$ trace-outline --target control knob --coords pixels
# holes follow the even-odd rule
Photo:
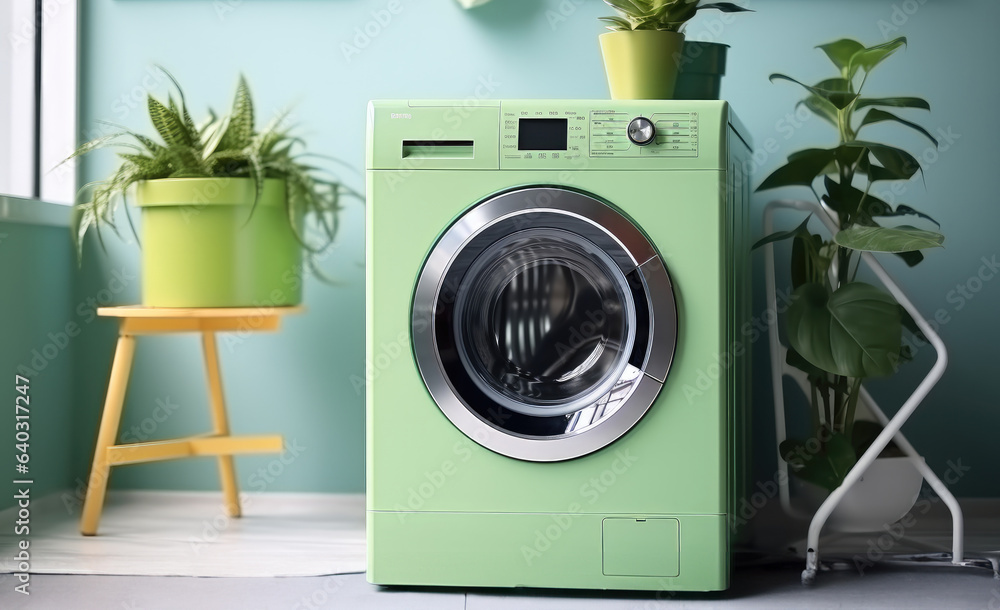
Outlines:
[[[633,119],[628,125],[627,132],[629,139],[634,143],[640,146],[644,146],[653,142],[655,138],[655,128],[653,122],[647,118],[640,116]]]

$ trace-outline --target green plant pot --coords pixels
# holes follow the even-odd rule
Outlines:
[[[680,100],[716,100],[720,98],[721,80],[725,73],[728,45],[717,43],[693,41],[687,40],[684,44],[681,56],[680,69],[673,97]]]
[[[676,32],[649,30],[633,31],[610,31],[599,36],[607,76],[612,99],[673,99],[684,39],[684,35]]]
[[[254,193],[253,181],[245,178],[179,178],[139,182],[137,186],[137,206],[142,209],[142,304],[153,307],[248,307],[292,306],[301,303],[302,249],[290,225],[285,204],[285,181],[267,178],[257,207],[251,215]]]

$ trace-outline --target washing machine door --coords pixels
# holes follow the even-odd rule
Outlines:
[[[425,262],[415,290],[412,313],[413,348],[424,383],[444,415],[471,439],[500,454],[529,461],[558,461],[582,456],[609,445],[635,425],[651,406],[666,379],[676,346],[677,311],[669,274],[653,245],[624,215],[600,200],[566,188],[525,188],[494,196],[467,212],[442,235]]]

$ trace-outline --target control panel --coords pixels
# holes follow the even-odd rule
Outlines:
[[[501,158],[505,160],[579,160],[588,154],[588,117],[586,112],[568,109],[556,110],[543,110],[527,107],[503,107],[501,119]]]
[[[678,113],[653,113],[647,116],[634,116],[628,113],[611,110],[590,111],[590,156],[595,157],[636,157],[645,156],[678,157],[698,157],[698,116],[696,112]]]
[[[508,166],[513,163],[520,167],[551,167],[577,165],[593,158],[699,157],[699,129],[697,112],[656,112],[655,103],[645,110],[637,104],[636,110],[610,109],[596,109],[575,104],[571,107],[533,106],[529,103],[509,104],[502,104],[500,153],[502,163]]]

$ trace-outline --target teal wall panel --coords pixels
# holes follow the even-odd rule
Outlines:
[[[73,376],[75,356],[83,342],[83,330],[71,314],[73,271],[69,263],[70,245],[66,228],[0,221],[0,311],[6,319],[0,346],[0,368],[2,372],[4,404],[0,425],[0,452],[3,476],[0,483],[0,509],[14,505],[14,494],[27,486],[14,486],[12,480],[31,479],[30,496],[36,499],[43,495],[69,486],[72,479],[72,446],[75,440],[73,423],[74,397],[70,380]],[[15,430],[17,416],[27,413],[15,409],[15,376],[20,374],[29,378],[28,418],[29,430]],[[15,447],[17,431],[28,432],[28,472],[23,476],[15,472],[15,456],[21,452]]]
[[[197,115],[208,105],[227,107],[239,71],[245,72],[255,92],[259,118],[263,121],[284,104],[294,102],[294,117],[315,151],[336,156],[360,171],[363,167],[365,103],[372,98],[494,98],[535,97],[600,98],[608,96],[596,38],[606,6],[596,0],[498,0],[466,13],[452,0],[293,0],[289,1],[93,0],[83,4],[81,122],[86,137],[100,133],[96,121],[103,118],[147,130],[143,101],[146,91],[164,97],[168,83],[150,67],[162,63],[179,78]],[[834,136],[813,119],[801,121],[792,114],[799,93],[789,84],[769,84],[767,75],[778,70],[812,81],[825,76],[825,58],[811,46],[847,35],[873,44],[895,35],[910,36],[910,47],[885,65],[872,83],[872,93],[924,95],[935,107],[923,122],[950,135],[936,156],[905,134],[897,140],[927,155],[926,188],[916,179],[897,199],[937,217],[950,241],[915,271],[889,262],[890,269],[929,316],[942,309],[949,320],[940,330],[953,353],[945,378],[904,430],[939,472],[958,459],[972,468],[953,487],[962,496],[1000,496],[993,452],[1000,411],[990,383],[1000,354],[1000,328],[995,321],[1000,281],[983,281],[971,298],[962,297],[957,286],[972,282],[986,260],[999,256],[1000,207],[993,204],[997,86],[977,67],[998,56],[1000,42],[993,34],[1000,6],[991,0],[916,3],[749,0],[756,13],[727,18],[705,14],[689,27],[689,36],[724,41],[733,46],[723,90],[754,134],[758,180],[795,149],[832,143]],[[223,369],[236,432],[281,432],[304,448],[288,465],[269,457],[237,459],[243,485],[271,490],[358,491],[363,488],[363,398],[351,381],[364,375],[362,211],[358,205],[347,212],[340,242],[323,267],[341,282],[336,288],[308,280],[305,315],[290,319],[277,335],[252,335],[222,351]],[[197,342],[190,338],[149,338],[140,342],[123,430],[150,428],[159,400],[177,406],[151,433],[170,436],[206,427],[205,384]],[[113,344],[113,324],[95,321],[75,378],[81,443],[74,446],[77,476],[85,475]],[[215,489],[215,468],[206,460],[128,467],[115,474],[115,487]],[[765,341],[756,342],[757,477],[769,479],[775,470]],[[72,303],[101,291],[116,268],[136,269],[138,250],[133,244],[112,244],[107,258],[92,246]],[[889,412],[902,400],[930,364],[929,348],[897,378],[871,386]],[[110,154],[86,162],[83,179],[100,178],[114,166]],[[756,257],[757,312],[763,311],[761,257]],[[808,196],[794,190],[755,196],[756,210],[773,196]],[[357,189],[363,185],[361,174],[344,171],[342,176]],[[115,300],[132,303],[138,295],[130,288]]]

